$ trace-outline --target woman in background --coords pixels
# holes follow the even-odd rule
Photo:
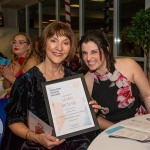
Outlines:
[[[4,89],[9,88],[11,87],[15,80],[17,76],[25,72],[34,66],[35,66],[40,63],[40,59],[38,58],[36,54],[33,53],[32,43],[29,36],[28,36],[24,33],[17,33],[17,34],[13,36],[11,44],[11,64],[2,68],[0,70],[1,73],[4,78],[3,85]]]
[[[79,43],[80,55],[86,65],[90,70],[85,76],[89,91],[93,99],[97,101],[101,106],[101,111],[99,114],[98,119],[100,127],[102,130],[106,129],[115,123],[125,119],[133,117],[137,115],[142,115],[150,112],[150,85],[147,78],[142,69],[137,62],[130,58],[119,58],[115,59],[113,56],[113,51],[112,51],[108,40],[104,32],[98,29],[94,30],[90,30],[84,35],[82,37]]]
[[[11,44],[11,61],[9,66],[5,65],[6,66],[0,66],[0,74],[3,78],[2,85],[4,90],[0,92],[3,92],[5,96],[3,98],[3,102],[2,100],[0,104],[1,108],[1,111],[3,119],[3,125],[5,126],[6,113],[4,109],[7,104],[8,104],[9,100],[9,96],[12,86],[16,79],[19,75],[24,73],[34,66],[35,66],[40,63],[40,59],[38,58],[36,54],[33,53],[33,50],[31,41],[29,37],[24,33],[17,33],[17,34],[13,36]],[[4,129],[5,131],[5,128]]]

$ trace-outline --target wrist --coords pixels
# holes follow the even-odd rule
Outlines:
[[[30,136],[30,132],[33,132],[30,130],[28,130],[25,135],[25,139],[31,141],[31,140],[29,136]]]

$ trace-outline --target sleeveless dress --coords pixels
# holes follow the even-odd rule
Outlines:
[[[6,129],[4,133],[4,137],[2,141],[1,148],[3,150],[12,150],[12,146],[14,150],[28,150],[32,149],[37,150],[47,150],[43,146],[33,142],[28,141],[19,137],[18,137],[12,133],[8,127],[8,125],[18,122],[22,122],[26,124],[27,126],[27,109],[29,110],[38,117],[46,123],[49,124],[44,97],[42,87],[42,82],[46,82],[46,80],[43,75],[37,67],[35,66],[25,73],[19,76],[18,77],[13,85],[10,95],[10,101],[6,108],[7,116],[7,122]],[[81,135],[69,138],[65,141],[65,142],[60,145],[53,148],[51,149],[54,150],[87,150],[88,147],[90,143],[89,139],[84,135]],[[69,70],[70,69],[65,68],[64,73],[64,77],[71,76],[76,74]]]
[[[112,66],[109,72],[103,75],[94,74],[94,81],[92,93],[92,98],[96,100],[102,107],[102,111],[101,112],[105,119],[106,118],[108,120],[113,122],[116,123],[122,120],[133,117],[133,116],[146,114],[147,113],[143,103],[141,99],[139,91],[136,85],[131,82],[122,74],[117,70],[116,70],[114,66]]]

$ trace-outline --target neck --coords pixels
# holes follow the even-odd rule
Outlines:
[[[104,69],[100,69],[94,72],[97,74],[100,75],[104,75],[110,71],[106,68],[102,68]]]
[[[49,63],[46,63],[44,60],[43,65],[43,70],[44,68],[43,73],[44,77],[45,75],[46,80],[52,80],[62,78],[64,75],[64,68],[62,64],[58,65],[53,65]]]

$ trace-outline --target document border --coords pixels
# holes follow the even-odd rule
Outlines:
[[[99,126],[97,120],[96,115],[94,111],[94,110],[91,105],[87,105],[89,106],[89,108],[94,124],[94,126],[92,127],[86,128],[82,130],[77,131],[67,134],[62,135],[60,136],[56,136],[55,128],[54,126],[54,122],[52,116],[50,105],[47,92],[46,87],[47,85],[51,84],[60,83],[66,81],[68,81],[74,79],[80,78],[83,85],[84,90],[86,97],[86,98],[88,102],[92,99],[91,98],[89,94],[87,86],[85,81],[84,76],[83,74],[79,74],[75,75],[59,79],[51,81],[43,82],[42,85],[43,92],[45,100],[46,106],[49,122],[50,125],[53,129],[52,135],[53,135],[60,139],[64,139],[74,136],[86,133],[91,131],[98,130],[99,128]]]

